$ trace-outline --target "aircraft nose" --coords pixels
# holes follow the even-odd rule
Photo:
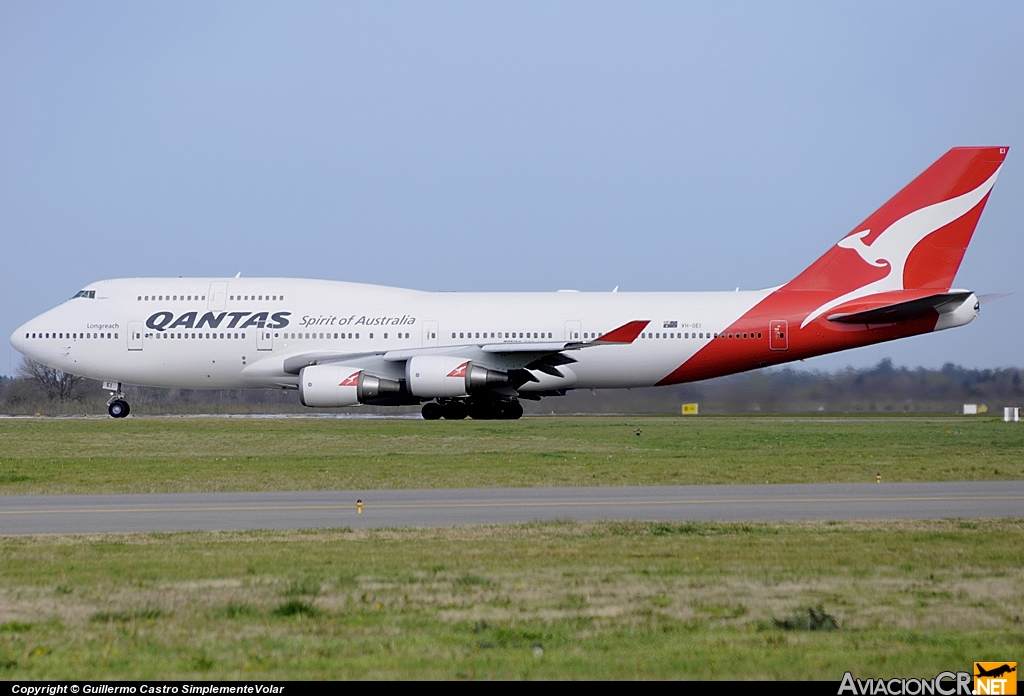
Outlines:
[[[20,327],[11,335],[10,342],[13,348],[24,355],[25,352],[24,348],[25,344],[26,329],[28,325],[27,324]]]

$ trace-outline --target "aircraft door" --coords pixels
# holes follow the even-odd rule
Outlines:
[[[143,341],[144,323],[140,321],[128,321],[128,351],[143,351]]]
[[[783,351],[788,350],[788,321],[784,320],[771,320],[769,330],[770,349],[774,351]]]
[[[581,335],[581,320],[573,320],[571,321],[566,321],[565,326],[565,340],[579,340]]]
[[[268,327],[257,329],[257,351],[271,351],[273,348],[273,337],[274,331]]]
[[[437,321],[423,321],[423,337],[422,346],[438,346],[438,339],[439,327]]]
[[[226,305],[228,285],[227,281],[216,281],[211,283],[208,296],[208,309],[214,311],[224,310]]]

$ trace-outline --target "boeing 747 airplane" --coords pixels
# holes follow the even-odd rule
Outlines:
[[[519,400],[561,395],[570,389],[646,387],[696,381],[968,324],[979,314],[979,300],[971,290],[953,288],[954,278],[1007,153],[1007,147],[961,147],[948,152],[788,284],[767,289],[741,292],[671,292],[437,293],[335,281],[274,278],[146,278],[106,280],[90,284],[66,302],[24,324],[11,337],[12,345],[27,357],[54,368],[102,381],[112,393],[107,410],[116,419],[131,411],[121,388],[125,384],[188,388],[296,388],[306,407],[421,404],[424,418],[519,418],[524,411]]]

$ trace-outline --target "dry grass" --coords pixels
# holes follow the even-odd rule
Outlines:
[[[0,571],[0,678],[253,678],[508,677],[517,678],[751,677],[838,679],[847,668],[864,675],[919,675],[957,668],[989,654],[1016,654],[1024,642],[1024,520],[753,524],[561,523],[417,529],[12,537],[0,541],[5,562]],[[818,605],[838,622],[839,630],[827,633],[778,630],[772,621]]]

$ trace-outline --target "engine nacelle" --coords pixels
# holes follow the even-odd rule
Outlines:
[[[355,405],[366,402],[380,396],[400,393],[401,387],[400,382],[370,375],[360,368],[341,365],[326,364],[306,367],[300,371],[299,380],[300,400],[306,407],[339,407]]]
[[[406,378],[409,391],[417,397],[429,398],[466,396],[471,393],[508,384],[509,380],[507,373],[489,369],[462,358],[432,355],[418,355],[408,360],[406,364]]]

